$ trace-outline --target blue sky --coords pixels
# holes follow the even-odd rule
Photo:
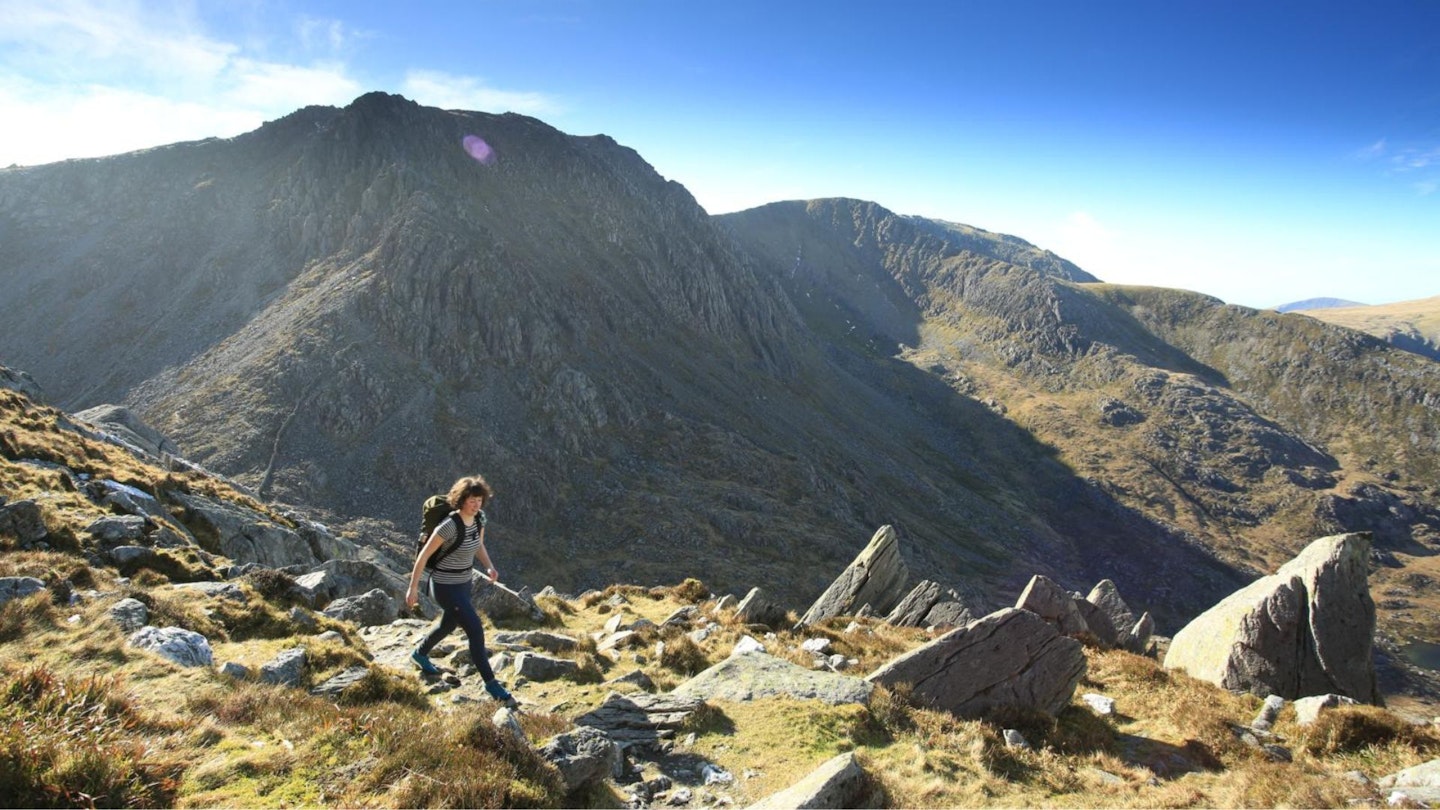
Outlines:
[[[663,175],[684,184],[708,211],[719,214],[778,200],[841,196],[872,200],[893,210],[1014,234],[1065,256],[1106,281],[1186,288],[1256,308],[1325,295],[1374,304],[1440,295],[1440,4],[1431,0],[1362,3],[1039,0],[912,2],[706,2],[702,0],[472,0],[463,3],[323,2],[319,0],[0,0],[0,166],[109,154],[177,141],[238,134],[308,104],[344,105],[369,90],[386,90],[438,107],[527,113],[574,135],[604,133],[635,149]]]

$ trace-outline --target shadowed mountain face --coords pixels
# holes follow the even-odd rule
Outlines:
[[[1434,480],[1436,367],[1353,333],[1301,317],[1252,312],[1188,293],[1106,287],[1066,261],[1017,239],[844,200],[783,203],[713,219],[633,152],[604,137],[569,137],[531,118],[425,109],[397,97],[371,93],[344,109],[308,108],[237,139],[184,144],[119,157],[0,171],[0,362],[32,373],[58,405],[72,410],[112,401],[130,405],[192,458],[274,500],[315,505],[355,541],[393,545],[414,528],[422,498],[464,472],[482,471],[496,487],[489,546],[508,581],[573,590],[616,582],[666,582],[697,574],[719,591],[764,586],[798,609],[820,592],[881,523],[897,525],[914,575],[950,583],[982,605],[1009,604],[1037,571],[1078,590],[1110,576],[1133,604],[1154,609],[1166,630],[1320,533],[1371,529],[1394,551],[1427,549],[1440,522],[1415,482]],[[482,165],[459,146],[467,133],[483,136],[498,158]]]

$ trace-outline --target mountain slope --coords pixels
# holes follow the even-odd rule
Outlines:
[[[954,585],[981,608],[1010,603],[1032,573],[1045,573],[1076,589],[1108,576],[1168,630],[1320,533],[1380,527],[1388,551],[1423,551],[1439,523],[1419,483],[1434,462],[1432,445],[1394,443],[1401,425],[1433,437],[1433,409],[1406,407],[1404,397],[1433,402],[1434,374],[1374,342],[1299,316],[1260,316],[1193,294],[1108,287],[1062,259],[1019,240],[965,226],[904,217],[853,199],[784,203],[714,219],[633,152],[604,137],[570,137],[530,118],[431,109],[374,93],[343,109],[308,108],[239,138],[186,144],[114,158],[0,172],[0,297],[26,303],[0,325],[6,364],[27,369],[67,409],[117,400],[134,408],[190,456],[271,500],[315,505],[349,540],[403,549],[421,499],[463,472],[482,471],[497,487],[490,548],[510,581],[577,591],[618,581],[657,583],[696,573],[720,591],[763,586],[794,607],[804,607],[881,523],[899,527],[913,574]],[[1353,374],[1363,390],[1306,407],[1331,376]],[[498,158],[476,163],[459,146],[466,134],[482,134]],[[1374,415],[1386,430],[1352,437],[1339,422]],[[1305,341],[1318,336],[1335,348],[1312,356]],[[1224,354],[1232,344],[1252,347],[1249,360]]]

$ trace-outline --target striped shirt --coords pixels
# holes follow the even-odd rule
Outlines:
[[[432,581],[441,584],[451,584],[470,583],[472,576],[472,565],[480,545],[480,532],[486,520],[482,511],[470,526],[465,528],[463,540],[458,547],[448,553],[432,571]],[[454,514],[441,522],[434,532],[443,538],[441,546],[435,551],[435,555],[439,555],[454,544],[456,537],[456,520]]]

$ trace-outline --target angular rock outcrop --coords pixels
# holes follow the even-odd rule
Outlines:
[[[167,496],[181,506],[180,519],[206,550],[221,554],[238,562],[256,562],[270,567],[281,568],[292,565],[314,566],[322,561],[296,532],[241,504],[200,495],[171,492]]]
[[[900,553],[898,535],[892,526],[886,525],[877,530],[868,544],[854,560],[812,605],[800,620],[797,626],[814,624],[839,615],[852,614],[868,604],[874,612],[887,613],[904,597],[903,588],[908,576],[908,568]]]
[[[1018,599],[1015,607],[1036,614],[1054,626],[1062,635],[1074,637],[1089,632],[1089,628],[1081,614],[1071,593],[1043,575],[1034,575]]]
[[[761,588],[756,587],[751,589],[736,607],[736,617],[748,624],[764,624],[772,627],[786,621],[786,611],[780,606],[769,600]]]
[[[961,717],[974,717],[1000,706],[1020,706],[1055,715],[1068,704],[1087,667],[1081,643],[1060,634],[1054,626],[1030,611],[1007,607],[949,633],[880,667],[865,680],[890,687],[900,683],[912,684],[914,699],[935,708],[945,709]]]
[[[1229,689],[1265,696],[1273,693],[1287,699],[1333,693],[1371,704],[1381,702],[1372,656],[1376,611],[1368,589],[1369,533],[1355,533],[1319,538],[1274,574],[1251,583],[1202,614],[1175,635],[1164,659],[1166,669],[1183,669],[1191,675]]]
[[[9,503],[0,502],[0,535],[13,536],[19,540],[21,548],[29,548],[34,544],[45,540],[48,536],[48,530],[44,522],[42,510],[35,501],[26,499]]]
[[[1137,618],[1121,596],[1115,583],[1109,579],[1103,579],[1094,586],[1086,597],[1086,601],[1097,607],[1107,615],[1112,626],[1119,632],[1126,632],[1136,624]]]
[[[701,672],[675,688],[672,693],[676,697],[703,700],[717,699],[738,702],[770,697],[790,697],[798,699],[815,699],[831,705],[866,703],[873,688],[871,684],[859,678],[822,670],[807,669],[762,652],[737,653]]]
[[[132,411],[124,406],[106,404],[73,413],[75,417],[91,424],[156,458],[179,453],[179,449],[168,439],[148,425]]]
[[[913,588],[886,617],[888,623],[898,626],[923,627],[946,626],[952,627],[964,625],[974,618],[953,589],[943,589],[938,583],[928,580],[923,580]]]

